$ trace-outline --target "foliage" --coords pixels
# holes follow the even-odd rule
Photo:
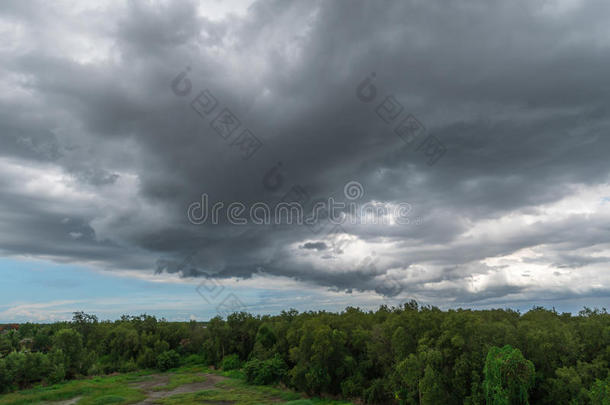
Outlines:
[[[235,370],[240,368],[240,363],[239,356],[236,354],[230,354],[232,355],[225,356],[221,362],[221,366],[223,370],[228,371]]]
[[[123,317],[116,321],[100,321],[93,315],[77,312],[72,321],[52,324],[24,324],[0,334],[0,391],[6,392],[42,384],[51,384],[85,375],[95,375],[140,369],[166,370],[184,364],[211,365],[239,377],[242,364],[244,378],[252,384],[283,384],[298,391],[337,398],[356,399],[360,402],[391,404],[463,404],[506,403],[607,405],[610,356],[610,315],[604,310],[583,309],[577,316],[536,307],[524,314],[509,310],[444,310],[411,302],[398,307],[383,306],[374,312],[350,307],[340,313],[283,311],[275,316],[257,316],[246,313],[231,314],[225,319],[217,317],[207,322],[170,322],[147,315]]]
[[[55,352],[57,352],[57,359],[62,359],[61,363],[63,363],[67,376],[73,377],[82,371],[83,365],[83,345],[82,336],[75,329],[63,329],[55,334],[53,347]]]
[[[215,373],[200,367],[182,367],[166,374],[170,382],[166,385],[153,387],[151,391],[147,388],[138,388],[150,381],[154,377],[141,372],[99,377],[91,379],[75,380],[54,385],[26,390],[11,394],[0,396],[0,405],[36,404],[41,403],[56,403],[60,401],[72,402],[84,405],[115,404],[128,404],[143,401],[147,395],[149,401],[156,398],[155,403],[176,404],[200,404],[200,398],[210,399],[215,403],[231,403],[235,405],[257,405],[270,403],[292,405],[352,405],[343,401],[325,400],[316,398],[302,399],[302,395],[283,389],[266,386],[253,386],[240,379],[228,379],[221,382],[211,389],[202,392],[195,387],[192,393],[174,394],[170,391],[188,384],[205,382],[207,377],[204,373]],[[184,392],[190,391],[186,386]]]
[[[492,347],[489,351],[486,360],[484,370],[485,379],[483,383],[487,404],[492,405],[525,404],[529,404],[528,397],[528,391],[533,386],[534,380],[534,366],[532,362],[525,359],[520,351],[511,347],[509,344],[502,348]]]
[[[134,403],[144,399],[144,395],[137,389],[129,384],[142,378],[138,375],[134,374],[101,377],[99,378],[80,380],[75,380],[43,387],[39,387],[10,394],[0,396],[0,405],[7,405],[49,403],[55,403],[55,401],[62,401],[80,397],[79,404],[88,405],[110,403],[114,400],[117,403]]]
[[[180,359],[179,355],[173,350],[169,350],[160,354],[157,358],[157,366],[159,370],[164,371],[175,368],[179,365]]]
[[[244,365],[244,369],[246,380],[250,383],[258,385],[266,385],[278,383],[283,379],[287,372],[287,367],[283,359],[277,353],[273,358],[265,360],[252,359]]]
[[[604,381],[600,380],[596,380],[592,386],[589,393],[590,400],[592,405],[610,405],[610,374]]]

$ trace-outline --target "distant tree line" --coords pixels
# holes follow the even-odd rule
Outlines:
[[[203,364],[227,370],[240,369],[251,384],[281,384],[314,395],[327,395],[374,404],[577,404],[610,405],[610,314],[605,310],[584,309],[576,316],[536,307],[524,314],[510,310],[456,310],[442,311],[435,307],[421,307],[413,300],[399,308],[382,306],[376,312],[350,307],[341,313],[284,311],[276,316],[255,316],[244,312],[232,314],[225,320],[217,316],[208,322],[170,322],[147,315],[125,316],[116,321],[98,321],[97,316],[76,312],[72,321],[49,324],[22,324],[17,328],[5,328],[0,335],[0,392],[22,389],[40,382],[50,384],[82,376],[150,369],[166,370],[187,364]]]

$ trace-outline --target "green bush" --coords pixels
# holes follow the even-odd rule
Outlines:
[[[343,396],[347,398],[358,398],[362,396],[362,388],[365,384],[365,379],[361,374],[357,374],[344,380],[341,384],[341,391]]]
[[[113,357],[109,355],[105,355],[100,357],[98,361],[100,369],[103,374],[109,374],[118,370],[118,368],[116,362],[111,358]],[[156,366],[156,359],[155,357],[154,366]]]
[[[597,379],[592,386],[589,395],[590,395],[591,403],[593,405],[610,405],[610,374],[604,381]]]
[[[388,389],[386,388],[382,379],[374,379],[368,388],[364,391],[365,403],[369,404],[373,404],[390,403],[391,397]]]
[[[11,383],[11,379],[9,375],[5,360],[1,359],[0,360],[0,394],[1,394],[8,390]]]
[[[48,373],[50,366],[49,360],[46,355],[39,353],[31,353],[13,352],[8,355],[0,368],[0,381],[5,379],[9,382],[6,384],[2,384],[1,392],[6,385],[16,385],[22,388],[27,386],[35,382],[41,381]]]
[[[103,374],[101,367],[97,364],[93,364],[87,371],[87,375],[90,376],[97,376]]]
[[[207,362],[205,356],[201,355],[193,354],[185,358],[183,364],[186,365],[207,365]]]
[[[55,384],[63,381],[66,377],[66,373],[65,368],[63,364],[55,364],[52,368],[50,373],[47,378],[47,382],[50,384]]]
[[[25,357],[22,353],[12,352],[6,358],[6,363],[7,373],[12,386],[13,385],[22,386],[24,378],[23,373]]]
[[[123,373],[126,373],[135,371],[139,368],[138,367],[136,363],[133,359],[130,359],[130,360],[122,364],[119,371]],[[172,368],[174,367],[169,367]]]
[[[27,353],[25,356],[24,371],[25,377],[28,383],[38,382],[42,380],[48,373],[50,367],[50,362],[47,356],[41,353]]]
[[[273,358],[262,361],[257,359],[253,359],[247,362],[244,366],[244,372],[246,376],[246,379],[249,383],[259,385],[265,385],[277,383],[283,379],[287,372],[287,366],[281,357],[276,354]]]
[[[230,354],[232,355],[225,356],[222,361],[221,366],[223,370],[227,371],[239,369],[241,364],[239,358],[237,354]]]
[[[180,359],[178,354],[174,350],[170,350],[160,354],[157,358],[157,368],[162,371],[165,371],[179,366]]]
[[[153,368],[157,366],[157,357],[154,351],[150,348],[146,347],[140,354],[137,359],[137,363],[140,368]]]

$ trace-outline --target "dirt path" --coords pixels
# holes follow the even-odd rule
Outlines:
[[[170,376],[161,374],[151,375],[152,379],[133,384],[134,387],[142,389],[147,397],[147,399],[136,404],[137,405],[147,405],[154,404],[155,400],[168,397],[173,395],[201,391],[215,388],[216,383],[228,379],[225,377],[213,374],[200,373],[200,375],[205,377],[205,381],[196,383],[186,384],[178,387],[173,390],[169,391],[160,390],[155,392],[154,388],[166,385],[169,383]],[[227,402],[225,403],[229,404],[232,402]]]

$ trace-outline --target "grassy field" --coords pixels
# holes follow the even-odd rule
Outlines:
[[[86,405],[119,404],[139,404],[137,403],[174,405],[183,404],[223,404],[246,405],[269,404],[310,405],[349,405],[349,402],[306,398],[300,394],[276,387],[262,386],[254,386],[246,384],[240,372],[236,371],[226,373],[195,366],[176,369],[165,373],[141,372],[103,376],[63,383],[45,387],[38,387],[6,395],[0,396],[0,405],[37,404],[50,404],[65,405],[69,404]]]

